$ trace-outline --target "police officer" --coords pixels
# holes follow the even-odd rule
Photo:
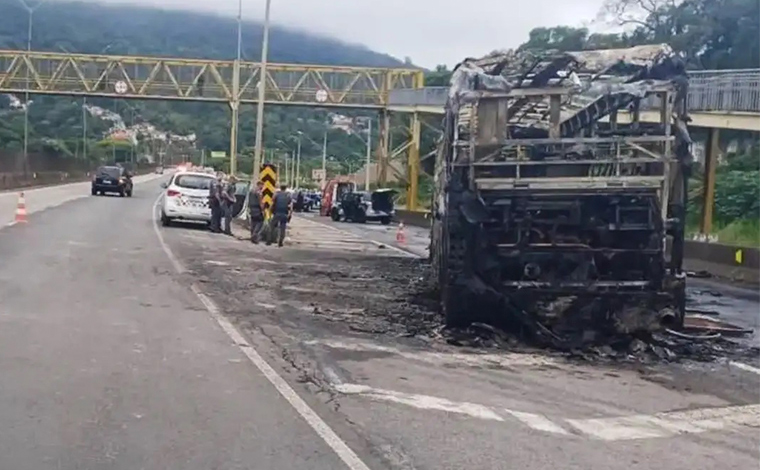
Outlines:
[[[223,188],[221,196],[222,198],[222,212],[224,219],[224,233],[228,235],[232,235],[231,227],[234,205],[236,201],[235,192],[236,194],[236,185],[237,179],[234,175],[230,175],[227,180]]]
[[[211,212],[210,230],[214,233],[221,233],[221,226],[220,228],[222,214],[221,185],[221,176],[217,175],[217,178],[212,180],[209,189],[209,204]]]
[[[274,195],[272,213],[272,227],[275,231],[278,237],[278,246],[282,247],[284,241],[288,220],[292,212],[293,206],[292,196],[287,192],[287,185],[281,185],[280,190]],[[267,244],[271,244],[271,238]]]
[[[251,242],[258,244],[264,224],[264,209],[262,197],[263,182],[257,180],[256,184],[252,187],[248,196],[248,209],[251,234]]]

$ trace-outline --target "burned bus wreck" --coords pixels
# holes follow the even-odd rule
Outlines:
[[[678,324],[683,321],[685,278],[682,267],[687,175],[691,158],[685,104],[687,80],[684,68],[669,46],[657,45],[615,50],[556,53],[539,57],[509,53],[461,63],[454,72],[444,117],[444,132],[436,155],[431,254],[446,322],[452,326],[481,320],[515,325],[538,340],[559,347],[570,347],[620,334],[629,334]],[[658,124],[640,121],[643,106],[660,111]]]

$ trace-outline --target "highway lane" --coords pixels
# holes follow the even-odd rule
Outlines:
[[[161,470],[256,469],[329,470],[347,468],[338,456],[289,404],[212,319],[202,301],[190,289],[193,280],[176,273],[156,237],[152,215],[159,182],[150,177],[138,179],[134,198],[90,197],[87,184],[28,191],[27,202],[31,213],[29,223],[0,228],[0,424],[0,469],[152,469]],[[13,196],[1,195],[3,217],[7,218],[8,202]],[[51,209],[63,199],[69,202]],[[362,442],[351,445],[361,451]]]
[[[19,194],[24,191],[27,214],[29,214],[59,206],[68,202],[87,197],[91,197],[90,192],[91,182],[81,182],[38,188],[22,191],[12,191],[0,192],[0,228],[14,221]],[[163,177],[161,175],[149,174],[134,177],[134,182],[138,184],[156,180]]]

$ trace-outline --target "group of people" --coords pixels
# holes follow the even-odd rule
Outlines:
[[[233,207],[236,201],[235,193],[237,180],[235,176],[231,175],[225,178],[222,174],[219,174],[209,187],[209,203],[211,211],[211,215],[210,230],[215,233],[223,233],[228,235],[232,235],[231,228],[234,208]]]
[[[251,188],[248,198],[248,207],[251,235],[250,242],[258,244],[267,230],[273,231],[277,238],[278,246],[283,246],[287,225],[292,215],[293,207],[293,200],[285,185],[281,185],[278,191],[274,194],[271,211],[271,218],[267,219],[267,209],[262,198],[263,183],[259,181]],[[223,174],[219,174],[209,187],[209,201],[211,212],[211,219],[210,228],[212,232],[232,235],[231,227],[236,199],[236,187],[237,179],[233,174],[225,178]],[[271,244],[272,237],[266,236],[267,245]]]
[[[288,191],[286,185],[281,185],[278,191],[274,194],[271,211],[271,219],[266,220],[267,210],[262,197],[263,184],[260,180],[252,187],[248,196],[248,209],[252,243],[258,244],[262,236],[267,229],[272,230],[277,237],[278,247],[283,246],[287,225],[292,215],[293,205],[292,197]],[[266,243],[270,246],[272,237],[266,237]],[[267,228],[267,222],[270,224]]]

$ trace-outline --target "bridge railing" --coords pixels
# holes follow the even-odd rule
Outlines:
[[[689,73],[690,80],[689,91],[687,98],[689,110],[694,111],[737,112],[760,112],[760,69],[746,69],[744,70],[697,71]],[[445,105],[448,91],[448,87],[427,87],[420,89],[410,89],[394,90],[389,93],[389,106],[441,107]],[[652,97],[643,104],[646,109],[657,105],[657,97]]]

